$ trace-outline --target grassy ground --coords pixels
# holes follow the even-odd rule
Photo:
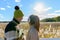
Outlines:
[[[60,38],[60,27],[56,26],[58,27],[50,27],[47,25],[43,26],[45,27],[40,27],[39,36],[41,38]],[[18,25],[20,27],[18,28],[24,29],[25,36],[27,34],[27,30],[29,30],[29,28],[30,28],[28,23],[22,23]],[[4,36],[4,30],[7,24],[8,23],[0,23],[0,38],[3,38]]]

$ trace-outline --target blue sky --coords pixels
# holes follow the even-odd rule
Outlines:
[[[28,17],[32,14],[39,16],[40,20],[45,18],[49,18],[53,17],[60,16],[60,0],[0,0],[0,21],[11,21],[13,19],[14,9],[14,8],[17,4],[23,12],[24,14],[23,21],[27,21]]]

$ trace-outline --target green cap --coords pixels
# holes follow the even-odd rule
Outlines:
[[[14,18],[17,18],[25,16],[24,15],[21,10],[15,10],[14,14]]]

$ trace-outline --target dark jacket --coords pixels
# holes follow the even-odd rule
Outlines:
[[[5,33],[9,32],[10,31],[15,31],[19,32],[20,31],[16,30],[17,23],[18,24],[20,23],[14,18],[11,22],[10,21],[8,25],[7,25],[5,29]]]

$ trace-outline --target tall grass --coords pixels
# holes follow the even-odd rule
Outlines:
[[[52,26],[52,27],[48,25],[44,25],[40,26],[39,30],[40,29],[39,33],[39,37],[42,38],[60,38],[60,26],[54,27],[56,26]],[[24,34],[27,35],[29,28],[30,28],[28,23],[27,22],[25,23],[25,22],[18,25],[19,29],[23,29],[24,30]],[[8,23],[0,23],[0,37],[3,38],[4,36],[4,30],[6,26]],[[57,24],[56,23],[56,25],[57,25]]]

